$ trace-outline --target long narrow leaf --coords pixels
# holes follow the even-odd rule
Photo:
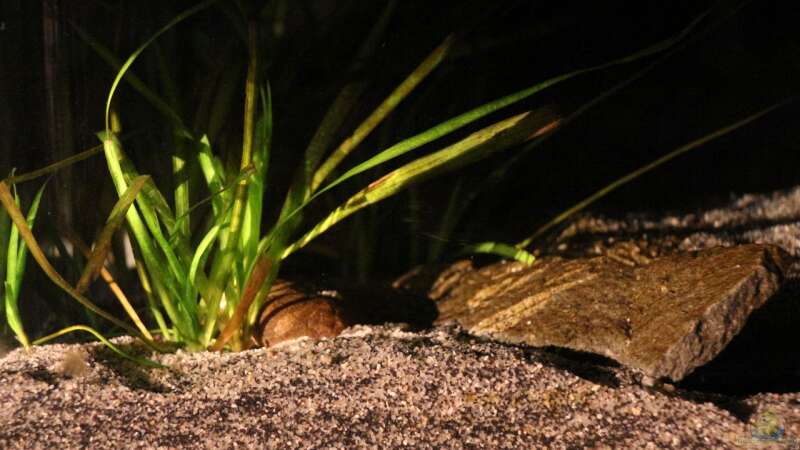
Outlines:
[[[68,157],[47,166],[23,174],[10,176],[5,179],[8,185],[14,185],[29,181],[58,171],[64,168],[89,158],[102,152],[103,148],[102,144]],[[141,133],[142,129],[121,136],[120,140],[126,140]]]
[[[517,248],[525,248],[535,239],[573,215],[611,192],[646,173],[679,156],[704,144],[734,131],[795,100],[794,96],[772,105],[736,122],[716,130],[702,137],[680,147],[657,159],[637,169],[614,181],[568,209],[564,211],[539,229],[529,237],[516,245]]]
[[[217,157],[212,152],[209,139],[207,135],[203,135],[198,143],[197,159],[199,163],[209,191],[220,195],[210,195],[214,217],[218,218],[222,216],[226,204],[231,203],[232,193],[228,191],[230,184],[226,182],[226,175],[224,167]]]
[[[158,215],[146,196],[136,196],[136,202],[141,211],[141,216],[149,231],[165,258],[174,279],[178,280],[182,280],[186,279],[186,272],[185,267],[177,256],[174,246],[170,244],[169,240],[164,236]],[[115,154],[121,155],[121,151],[118,140],[112,139],[110,145],[116,146],[116,150]],[[127,183],[119,186],[124,188],[118,190],[119,195],[123,195],[128,188]],[[184,303],[184,306],[189,306]]]
[[[139,258],[135,256],[136,261],[135,268],[141,284],[142,289],[145,293],[148,303],[148,307],[156,322],[163,337],[168,340],[175,340],[174,334],[168,327],[161,310],[158,305],[152,284],[149,280],[146,272],[145,265]]]
[[[314,174],[311,184],[311,192],[315,191],[345,157],[349,154],[403,101],[443,60],[454,40],[454,36],[450,35],[438,46],[432,52],[369,116],[328,158]]]
[[[185,134],[189,133],[182,124],[182,121],[179,115],[138,77],[130,72],[125,73],[125,80],[160,113],[167,118],[173,123],[183,128]],[[111,67],[118,70],[123,67],[123,62],[109,49],[82,28],[71,22],[71,24],[80,38],[86,43]]]
[[[179,292],[175,287],[176,283],[186,279],[186,270],[182,259],[178,258],[177,253],[178,245],[173,245],[163,234],[160,221],[166,214],[172,221],[171,227],[175,228],[175,223],[163,197],[149,178],[141,189],[142,195],[136,197],[137,204],[141,210],[141,215],[150,233],[167,261],[167,266],[170,270],[173,277],[170,288],[175,292]],[[105,139],[106,133],[102,132],[97,134],[107,147],[106,156],[116,158],[112,170],[112,179],[119,178],[119,183],[115,179],[115,186],[121,197],[128,188],[128,179],[136,173],[130,161],[125,157],[118,139],[112,134],[112,139]],[[192,301],[179,297],[181,304],[188,312],[189,318],[194,314],[190,313],[195,305]],[[162,214],[158,214],[150,200],[155,199],[166,211]],[[129,209],[128,218],[131,212],[135,213],[135,209]],[[123,172],[121,176],[113,174],[118,172]],[[179,233],[178,236],[188,237]],[[178,240],[185,243],[185,239]]]
[[[38,339],[32,343],[35,345],[39,345],[68,333],[78,331],[83,331],[91,334],[119,356],[141,365],[157,368],[170,368],[167,366],[146,358],[142,358],[131,355],[123,351],[98,332],[92,328],[84,325],[75,325],[63,329],[59,331]]]
[[[189,237],[182,233],[175,232],[178,222],[174,216],[169,205],[151,178],[148,178],[140,192],[140,196],[150,209],[154,211],[157,217],[169,234],[169,242],[171,247],[175,249],[182,261],[187,265],[190,257]],[[140,175],[129,159],[125,157],[118,142],[118,138],[115,134],[114,139],[115,142],[113,152],[119,156],[118,162],[114,165],[119,167],[122,183],[119,185],[126,187],[136,179]],[[102,141],[105,134],[101,133],[97,135]],[[112,172],[112,179],[118,175]],[[116,187],[118,181],[114,181]]]
[[[86,150],[40,169],[35,170],[21,175],[8,177],[5,181],[10,185],[17,184],[37,178],[57,171],[63,168],[88,158],[102,152],[102,145],[99,145]]]
[[[59,287],[66,292],[85,307],[96,314],[134,335],[138,334],[136,329],[118,319],[93,303],[70,286],[50,264],[33,235],[22,214],[16,206],[8,186],[4,181],[0,181],[0,202],[8,212],[17,229],[24,240],[31,254],[48,277]]]
[[[506,244],[495,242],[484,242],[465,246],[459,252],[459,254],[473,254],[478,253],[491,254],[519,261],[527,265],[531,265],[535,260],[535,256],[525,250]]]
[[[18,281],[20,274],[17,268],[18,261],[19,235],[19,231],[12,223],[7,244],[6,254],[0,254],[6,261],[5,266],[6,275],[3,281],[3,290],[4,296],[2,299],[7,323],[12,330],[23,347],[27,349],[30,344],[21,319],[17,306],[18,293],[17,288],[20,284]],[[19,200],[15,187],[13,199],[15,206],[19,207]]]
[[[207,346],[210,342],[215,328],[223,289],[227,287],[231,272],[235,265],[236,259],[240,257],[239,250],[243,218],[246,207],[248,185],[247,181],[240,181],[236,187],[227,235],[220,239],[221,244],[219,252],[213,260],[210,276],[210,290],[202,338],[202,343]],[[242,149],[240,165],[241,171],[251,165],[253,156],[253,143],[255,132],[255,121],[257,108],[259,55],[258,48],[258,30],[256,21],[250,21],[248,25],[248,67],[245,85],[245,99]],[[232,303],[239,300],[231,298]]]
[[[211,350],[217,351],[221,350],[234,334],[240,328],[251,305],[268,278],[272,267],[272,262],[268,257],[262,254],[255,263],[255,267],[247,282],[244,292],[240,301],[237,305],[234,313],[217,339]]]
[[[192,259],[189,271],[189,277],[191,281],[194,281],[204,264],[210,249],[216,239],[220,229],[220,225],[214,225],[207,233],[199,243]]]
[[[240,182],[245,181],[252,183],[252,177],[257,171],[255,167],[251,165],[243,170],[237,177],[225,186],[212,194],[196,202],[183,214],[177,217],[175,223],[178,224],[185,219],[188,215],[196,210],[196,209],[209,202],[213,202],[216,197],[220,197],[231,189],[236,187]]]
[[[128,300],[124,293],[114,279],[110,272],[104,267],[100,265],[100,274],[122,306],[135,325],[146,338],[152,340],[153,338],[149,331],[145,326],[138,314]],[[82,253],[87,260],[91,259],[91,252],[87,245],[74,233],[68,231],[66,234],[67,239]]]
[[[111,242],[114,234],[124,222],[128,209],[132,204],[149,177],[145,175],[137,177],[119,199],[114,206],[105,225],[96,239],[93,251],[88,258],[85,268],[76,286],[76,290],[81,293],[85,291],[89,284],[97,275],[104,264],[109,250],[111,246]]]
[[[11,231],[11,221],[8,214],[4,208],[0,208],[0,317],[2,317],[4,309],[4,289],[3,285],[6,278],[6,269],[7,263],[6,259],[8,254],[8,248]]]
[[[7,250],[8,264],[8,270],[4,283],[3,298],[6,321],[26,350],[30,345],[19,311],[18,302],[21,285],[25,270],[27,250],[24,242],[19,242],[19,231],[15,226],[11,231]],[[42,195],[46,185],[46,182],[37,192],[28,213],[26,220],[29,227],[33,228]],[[14,197],[16,206],[20,206],[20,201],[15,191]]]
[[[135,208],[129,208],[126,214],[126,218],[131,231],[138,245],[148,270],[153,276],[152,280],[154,289],[171,320],[183,337],[193,340],[196,336],[194,325],[186,310],[177,308],[174,299],[180,300],[182,292],[178,287],[178,283],[167,268],[163,267],[147,228]],[[127,184],[120,163],[124,158],[120,144],[113,133],[102,132],[97,135],[103,142],[106,159],[111,176],[118,194],[122,195],[127,189]]]
[[[602,64],[577,70],[551,78],[522,90],[480,106],[460,115],[439,124],[425,131],[398,143],[350,169],[318,192],[322,193],[361,173],[451,133],[490,114],[527,98],[547,88],[580,75],[602,70],[615,66],[633,62],[663,51],[669,48],[686,37],[708,13],[704,13],[691,22],[688,26],[675,36],[627,56]]]
[[[175,185],[173,192],[174,200],[174,210],[176,216],[184,216],[185,220],[176,224],[172,229],[168,228],[172,240],[175,235],[182,236],[184,240],[190,237],[190,218],[187,213],[189,209],[190,202],[189,197],[189,167],[187,163],[188,156],[188,152],[186,148],[187,143],[176,136],[176,149],[172,156],[173,172],[173,177]]]
[[[506,148],[537,137],[555,128],[559,122],[549,121],[550,117],[527,112],[509,118],[487,127],[446,148],[413,161],[391,172],[354,195],[346,202],[331,213],[304,236],[285,250],[282,256],[286,257],[344,218],[366,206],[376,203],[398,192],[405,187],[445,170],[452,170]]]
[[[238,262],[239,272],[243,273],[245,268],[255,259],[258,243],[261,233],[261,225],[267,174],[269,166],[270,151],[272,135],[272,104],[270,87],[267,83],[266,89],[261,89],[262,109],[262,116],[256,126],[255,149],[252,163],[256,169],[254,174],[250,180],[240,239],[241,243],[240,248],[242,256]]]
[[[189,236],[174,231],[180,222],[180,218],[175,218],[165,199],[153,182],[152,178],[148,178],[141,190],[140,195],[150,208],[155,211],[158,219],[166,229],[169,234],[163,241],[173,252],[177,257],[176,264],[179,263],[183,267],[189,266],[192,258],[192,251],[190,247]],[[120,164],[126,183],[131,182],[139,175],[128,159],[123,159]],[[193,278],[194,286],[204,297],[208,297],[208,281],[204,273],[200,272]],[[186,294],[183,298],[191,302],[194,296]],[[242,179],[248,177],[248,173],[241,174]],[[182,282],[183,278],[177,278]]]
[[[30,345],[29,339],[24,330],[24,328],[17,306],[18,292],[10,281],[3,281],[4,291],[4,299],[6,318],[7,323],[14,333],[19,341],[25,349],[29,349]]]
[[[17,268],[18,258],[17,259],[19,244],[19,229],[13,225],[13,217],[11,217],[11,211],[6,209],[9,216],[12,220],[12,225],[10,230],[6,253],[7,254],[1,256],[5,258],[6,264],[6,281],[10,284],[12,288],[18,285],[17,280],[18,272]],[[13,197],[10,199],[13,203],[14,207],[19,208],[20,203],[16,188],[14,186]]]
[[[182,268],[189,265],[192,257],[188,236],[174,231],[180,222],[173,214],[168,204],[154,183],[152,178],[148,178],[143,187],[137,200],[143,209],[143,216],[146,210],[149,218],[147,225],[155,229],[156,237],[160,248],[164,248],[168,263],[172,264],[173,272],[177,274],[173,281],[165,279],[155,283],[159,283],[171,291],[172,298],[179,298],[186,309],[190,311],[194,306],[194,295],[177,296],[178,285],[183,284],[185,277],[181,274]],[[112,172],[112,179],[117,176],[115,172],[120,171],[123,190],[139,175],[132,163],[124,155],[115,135],[111,143],[110,151],[119,158],[115,164],[110,163],[109,168]],[[208,297],[208,282],[204,273],[200,272],[195,279],[195,285],[204,297]],[[136,238],[138,243],[154,250],[152,243],[147,237],[147,242],[140,242],[141,238],[147,236],[146,232],[141,236]],[[168,238],[162,235],[158,222],[161,222],[169,234]],[[151,269],[155,263],[159,265],[158,261],[147,263],[149,256],[145,256],[145,264],[149,264]],[[167,298],[166,294],[159,291],[158,295],[163,299]],[[246,178],[246,173],[241,175],[242,179]],[[106,135],[100,132],[101,139]],[[162,274],[163,270],[159,269],[157,273]],[[192,292],[185,289],[181,292]]]
[[[560,128],[564,128],[591,109],[598,105],[642,77],[666,61],[673,55],[683,49],[690,43],[709,33],[718,26],[738,11],[738,7],[705,28],[702,33],[698,33],[689,38],[669,47],[669,51],[665,52],[644,67],[601,92],[589,101],[583,104],[576,110],[563,119]],[[454,212],[454,217],[459,217],[466,212],[471,204],[481,192],[500,183],[507,178],[509,173],[527,153],[543,143],[546,139],[542,139],[530,143],[521,150],[505,160],[488,175],[483,182],[479,183],[477,189],[473,189],[459,199],[458,211]],[[443,235],[448,233],[439,233]]]
[[[111,131],[110,121],[111,101],[121,80],[129,68],[142,52],[162,34],[174,27],[175,25],[194,14],[210,6],[218,0],[207,0],[190,8],[175,17],[173,20],[163,27],[143,44],[127,59],[118,72],[113,82],[107,98],[105,112],[106,130]]]
[[[632,75],[624,79],[605,90],[584,104],[563,120],[562,128],[564,127],[588,111],[644,76],[690,44],[709,34],[715,29],[732,17],[751,0],[746,0],[735,7],[727,10],[712,23],[707,26],[701,31],[668,47],[668,51],[661,55],[655,60],[637,71]],[[491,174],[490,178],[496,180],[503,177],[517,162],[520,158],[542,142],[538,141],[527,146],[523,150],[507,160]],[[681,35],[685,37],[694,25],[700,22],[711,11],[707,11],[696,19],[692,23]],[[486,188],[490,182],[481,186]]]
[[[161,221],[166,229],[172,232],[176,227],[176,219],[168,203],[154,182],[152,178],[149,178],[142,187],[140,196],[146,200],[148,204],[158,216],[159,221]],[[119,164],[126,186],[132,183],[137,177],[141,176],[128,158],[123,157],[119,162]],[[177,236],[181,236],[180,233],[171,233]],[[120,147],[120,154],[123,154]],[[118,139],[116,135],[114,139]]]
[[[341,126],[351,110],[367,87],[367,83],[360,79],[355,79],[348,82],[341,90],[324,115],[305,151],[302,166],[297,172],[288,193],[280,215],[281,219],[294,210],[310,196],[310,181],[322,158],[331,145]],[[363,61],[368,60],[379,47],[386,29],[394,13],[397,2],[393,0],[387,3],[379,18],[374,24],[367,37],[363,41],[347,73],[359,73],[362,69]],[[301,222],[299,216],[294,222]]]
[[[606,63],[574,71],[551,78],[527,88],[478,107],[439,124],[425,131],[400,142],[348,170],[336,179],[321,189],[290,212],[282,211],[281,222],[286,223],[301,210],[322,194],[357,175],[438,139],[501,109],[525,99],[547,88],[580,75],[606,69],[611,67],[636,61],[668,49],[684,39],[706,16],[709,12],[704,12],[679,33],[672,37],[629,55]],[[267,243],[262,239],[262,246]]]
[[[34,227],[43,193],[47,183],[44,183],[38,190],[34,197],[26,217],[26,221],[31,231]],[[16,287],[18,293],[19,292],[20,284],[25,271],[27,248],[24,242],[19,244],[16,264],[17,268],[17,283]]]

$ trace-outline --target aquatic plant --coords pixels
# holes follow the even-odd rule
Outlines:
[[[139,56],[185,19],[219,2],[210,0],[195,5],[175,17],[123,61],[85,31],[75,27],[81,38],[118,71],[105,101],[105,129],[98,134],[101,146],[33,173],[0,181],[0,200],[37,263],[55,283],[87,309],[160,351],[170,342],[192,350],[238,350],[252,346],[259,315],[284,260],[352,214],[380,202],[417,183],[512,148],[514,152],[490,177],[498,178],[525,153],[541,143],[557,129],[638,78],[686,43],[706,17],[703,13],[677,35],[632,54],[599,65],[578,69],[540,82],[470,110],[376,152],[344,171],[341,164],[446,58],[459,36],[449,35],[337,146],[333,140],[362,86],[357,81],[346,83],[315,131],[274,221],[265,215],[266,189],[273,155],[273,98],[266,71],[258,12],[221,5],[228,17],[234,17],[247,51],[241,148],[236,166],[228,165],[214,149],[213,137],[221,119],[213,118],[203,128],[187,126],[167,94],[158,95],[130,71]],[[55,271],[38,245],[29,225],[10,193],[10,186],[51,172],[102,151],[119,198],[87,256],[82,275],[74,287]],[[124,80],[151,104],[171,130],[171,192],[137,170],[123,148],[122,121],[113,101]],[[133,239],[137,273],[147,298],[147,309],[157,329],[151,331],[124,295],[116,295],[131,322],[119,320],[84,296],[87,288],[96,277],[103,274],[112,238],[124,224]],[[477,122],[550,87],[578,76],[658,55],[650,64],[600,94],[563,119],[544,108],[514,113],[477,128]],[[765,111],[682,147],[611,185],[566,211],[532,237],[516,245],[494,242],[477,243],[464,249],[470,252],[488,252],[532,263],[533,255],[527,250],[532,238],[624,183],[685,152],[761,116]],[[358,190],[314,225],[308,226],[307,208],[321,197],[372,169],[465,129],[472,132],[387,172]],[[395,2],[390,2],[359,50],[357,61],[375,51]],[[78,324],[37,340],[36,344],[73,331],[87,331],[124,356],[145,364],[154,364],[116,349],[98,330]],[[443,230],[451,229],[464,210],[453,206],[470,200],[455,194],[442,216]],[[220,99],[219,110],[226,110],[234,91],[208,94]],[[188,175],[189,165],[200,167],[200,179]],[[7,309],[7,320],[15,321],[13,309]]]

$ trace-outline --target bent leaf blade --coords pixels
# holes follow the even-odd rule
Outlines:
[[[97,276],[104,264],[109,250],[111,246],[111,242],[114,234],[124,222],[128,209],[132,204],[149,177],[146,175],[141,175],[134,180],[113,207],[105,226],[101,231],[95,243],[94,249],[89,257],[84,270],[76,286],[76,290],[81,293],[85,291],[91,281]]]

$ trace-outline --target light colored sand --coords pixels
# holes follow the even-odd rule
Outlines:
[[[634,373],[608,365],[592,365],[547,353],[472,339],[451,326],[413,334],[398,326],[356,327],[331,341],[297,341],[273,350],[257,349],[236,354],[184,353],[156,356],[175,370],[143,369],[110,356],[97,343],[80,346],[54,345],[35,348],[29,355],[17,349],[0,361],[0,448],[377,448],[563,448],[567,447],[664,448],[733,448],[738,440],[751,440],[751,423],[767,410],[773,411],[785,426],[785,438],[800,442],[800,394],[758,395],[739,402],[719,397],[716,401],[740,417],[704,399],[692,400],[636,385]]]

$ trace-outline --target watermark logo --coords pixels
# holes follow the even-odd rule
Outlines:
[[[750,428],[750,435],[741,437],[737,439],[737,445],[747,448],[761,448],[766,445],[773,444],[780,444],[780,448],[795,449],[800,449],[800,439],[786,435],[784,422],[782,417],[773,411],[767,410],[755,416],[754,420]]]
[[[751,430],[751,435],[754,440],[763,441],[777,441],[783,438],[785,433],[785,429],[780,416],[771,411],[768,410],[757,417]]]

